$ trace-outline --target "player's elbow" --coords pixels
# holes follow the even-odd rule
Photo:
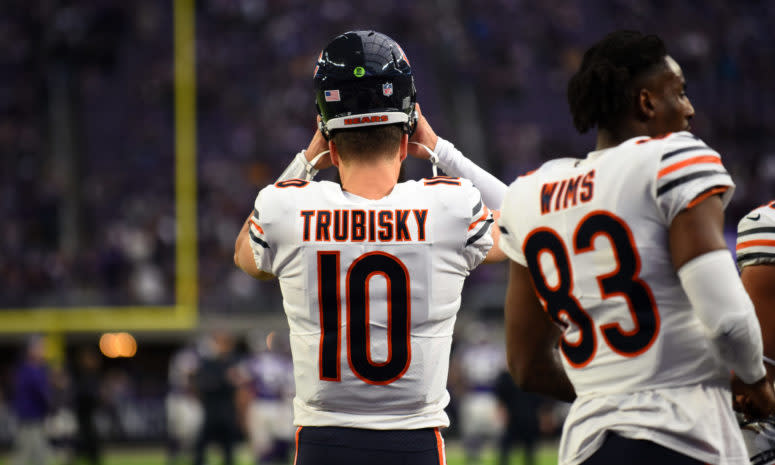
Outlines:
[[[250,272],[249,271],[245,266],[244,267],[242,262],[243,258],[243,254],[239,247],[238,246],[235,250],[234,257],[234,264],[240,269],[246,272]]]
[[[238,239],[238,240],[235,246],[234,259],[234,264],[240,269],[248,274],[253,275],[251,268],[244,263],[245,258],[245,251],[242,250],[243,243]]]
[[[234,263],[238,268],[242,269],[242,266],[240,264],[240,256],[241,248],[244,242],[244,236],[241,232],[235,241],[234,250]]]

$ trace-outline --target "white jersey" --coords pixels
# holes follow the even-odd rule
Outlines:
[[[650,440],[709,463],[737,463],[746,456],[731,407],[727,368],[723,366],[695,313],[672,265],[668,244],[668,229],[676,215],[714,193],[722,193],[726,205],[734,186],[717,153],[687,131],[656,139],[637,137],[610,149],[592,152],[584,159],[567,158],[550,161],[531,174],[518,178],[508,189],[501,213],[501,249],[513,260],[529,268],[539,296],[549,315],[564,329],[560,347],[566,371],[578,396],[565,422],[560,454],[562,464],[577,464],[590,456],[602,443],[608,430],[627,437]]]
[[[775,200],[753,210],[738,222],[736,251],[738,268],[742,271],[746,266],[757,265],[775,265]],[[747,423],[743,426],[742,431],[751,460],[751,465],[775,465],[775,424],[771,421]]]
[[[467,180],[447,176],[399,183],[387,197],[371,201],[343,191],[339,185],[331,182],[284,181],[262,189],[257,198],[249,232],[257,268],[278,276],[289,326],[295,378],[294,422],[304,426],[340,426],[374,429],[409,429],[446,426],[449,422],[444,410],[449,398],[446,388],[452,334],[465,277],[482,261],[492,244],[491,229],[492,215],[482,203],[479,191]]]
[[[770,264],[775,264],[775,200],[767,204],[756,208],[739,221],[738,225],[736,250],[737,254],[737,263],[740,270],[749,265]]]
[[[743,435],[747,449],[749,453],[751,465],[775,465],[775,424],[771,419],[766,421],[752,422],[741,425]]]

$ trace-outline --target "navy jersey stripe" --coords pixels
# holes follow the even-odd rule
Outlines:
[[[753,252],[755,253],[750,253],[738,255],[737,260],[738,264],[744,261],[758,259],[763,258],[767,258],[775,261],[775,253],[759,252]]]
[[[268,244],[253,233],[252,230],[249,230],[249,235],[252,240],[260,245],[265,248],[269,248]]]
[[[775,233],[775,227],[757,227],[759,228],[754,228],[743,231],[738,233],[738,237],[747,235],[763,233]]]
[[[468,246],[474,243],[480,238],[488,231],[490,227],[494,220],[490,218],[485,220],[483,225],[476,233],[468,239],[465,245]]]
[[[662,156],[661,160],[663,161],[671,157],[690,151],[698,150],[702,150],[706,149],[711,150],[708,146],[702,145],[697,146],[686,147],[674,150],[666,153]]]
[[[428,181],[424,182],[424,185],[429,186],[441,184],[460,186],[462,184],[458,181],[456,181],[441,179],[434,179],[436,180]]]
[[[482,206],[482,200],[480,199],[477,204],[473,207],[472,212],[472,216],[476,216],[477,212],[479,212]]]
[[[723,175],[727,174],[726,171],[712,170],[705,170],[688,174],[667,183],[658,188],[657,193],[658,197],[678,186],[696,179],[718,175]]]

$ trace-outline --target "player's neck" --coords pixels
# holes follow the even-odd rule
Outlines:
[[[601,150],[617,146],[630,139],[635,137],[648,136],[648,129],[634,125],[634,126],[618,128],[614,130],[602,128],[597,131],[596,150]]]
[[[397,182],[401,162],[379,161],[371,163],[351,163],[339,166],[339,172],[343,190],[364,198],[375,200],[380,199],[391,193]]]

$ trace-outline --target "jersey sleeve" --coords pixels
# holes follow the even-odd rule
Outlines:
[[[723,165],[719,154],[699,139],[686,131],[671,136],[661,143],[662,150],[658,152],[656,175],[656,201],[668,225],[682,211],[695,205],[713,194],[721,194],[724,207],[728,204],[734,189],[734,183]]]
[[[518,198],[519,178],[508,187],[504,199],[501,209],[501,215],[498,221],[500,232],[499,247],[510,259],[524,266],[528,266],[521,246],[521,240],[518,236],[518,225],[515,218],[519,208]]]
[[[483,203],[480,191],[471,185],[470,192],[466,195],[467,203],[470,209],[471,215],[466,234],[466,239],[463,251],[469,270],[476,268],[482,262],[493,245],[492,230],[492,225],[494,221],[491,210]]]
[[[260,191],[254,203],[254,209],[249,220],[250,224],[249,231],[250,243],[256,265],[259,270],[271,273],[274,256],[274,251],[270,245],[270,242],[265,232],[266,222],[270,215],[270,210],[272,203],[266,198],[271,196],[272,186],[268,186]]]
[[[768,205],[755,209],[739,221],[737,231],[737,241],[736,245],[737,265],[740,270],[749,265],[775,264],[775,200]]]

